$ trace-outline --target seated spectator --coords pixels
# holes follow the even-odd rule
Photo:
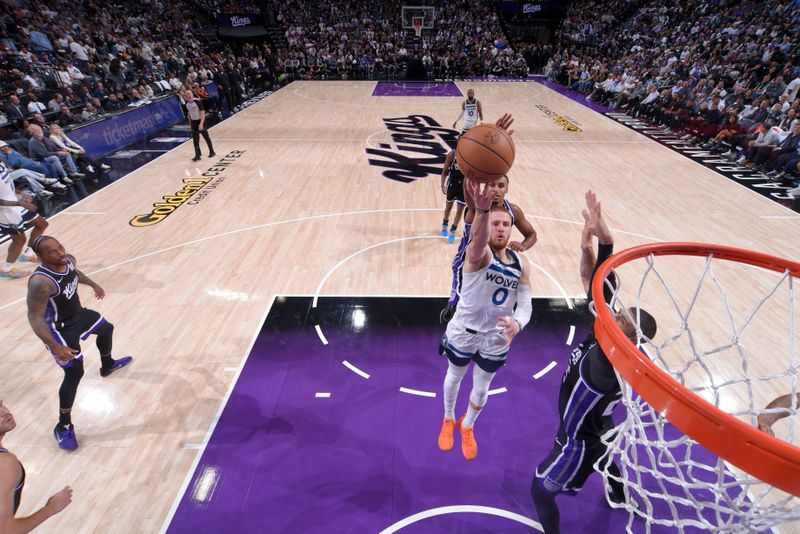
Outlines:
[[[95,98],[100,99],[100,101],[105,101],[108,97],[108,92],[105,88],[102,82],[98,82],[95,86],[94,90],[91,93],[92,97]]]
[[[69,87],[64,88],[62,93],[64,97],[64,103],[70,108],[78,106],[81,103],[75,94],[71,86],[67,86]]]
[[[45,135],[49,135],[49,125],[46,120],[43,114],[37,112],[33,115],[31,123],[41,127]]]
[[[53,98],[48,102],[48,107],[50,111],[56,112],[60,111],[61,106],[64,102],[64,98],[62,94],[58,92],[55,92]]]
[[[112,113],[120,110],[124,108],[125,104],[117,99],[117,95],[114,93],[110,93],[107,101],[104,107],[106,111]]]
[[[28,114],[41,113],[47,111],[47,107],[42,103],[38,101],[38,98],[35,93],[31,92],[27,94],[28,97],[28,105],[27,103]]]
[[[81,84],[77,94],[77,98],[83,103],[90,102],[92,98],[90,91],[89,86],[85,84]]]
[[[92,121],[99,120],[100,116],[94,106],[91,102],[87,102],[81,115],[83,122],[88,122]]]
[[[129,106],[137,106],[146,105],[147,101],[144,96],[140,94],[138,90],[135,88],[131,90],[131,96]]]
[[[72,62],[68,62],[66,66],[66,70],[69,74],[72,84],[79,83],[85,79],[85,76],[78,67],[75,66]]]
[[[55,118],[55,122],[61,126],[66,127],[81,124],[83,121],[82,117],[71,112],[70,108],[65,105],[61,105],[60,112]]]
[[[58,148],[49,138],[44,136],[43,130],[38,125],[31,125],[29,129],[31,136],[28,142],[28,152],[32,159],[45,163],[56,171],[59,177],[63,177],[67,175],[72,179],[80,179],[86,176],[79,172],[69,152]]]
[[[19,98],[15,95],[9,95],[9,101],[5,107],[5,113],[9,120],[10,121],[14,121],[22,118],[28,115],[28,113],[26,109],[22,107]]]
[[[70,139],[60,126],[54,125],[51,129],[50,139],[59,149],[68,151],[69,153],[73,154],[81,168],[93,174],[100,172],[106,172],[110,171],[111,167],[105,164],[100,163],[87,155],[84,148]]]
[[[56,74],[61,85],[65,87],[71,85],[72,81],[70,74],[67,70],[67,66],[66,63],[60,63],[56,72]]]

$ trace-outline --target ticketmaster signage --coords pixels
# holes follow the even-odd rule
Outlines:
[[[99,158],[184,120],[184,117],[178,97],[172,96],[141,107],[132,109],[116,115],[112,115],[104,120],[69,131],[70,138],[85,148],[88,155],[94,158]]]

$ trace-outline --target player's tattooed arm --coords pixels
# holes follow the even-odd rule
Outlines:
[[[34,332],[51,350],[60,345],[53,336],[45,320],[45,311],[49,298],[54,294],[56,289],[51,281],[43,276],[37,276],[35,275],[30,277],[28,284],[27,302],[28,314],[28,320]]]

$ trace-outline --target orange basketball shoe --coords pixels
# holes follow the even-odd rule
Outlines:
[[[472,460],[476,458],[478,449],[477,443],[474,436],[473,428],[462,427],[462,422],[465,416],[462,416],[458,421],[458,426],[461,434],[462,442],[461,446],[464,457],[468,460]]]
[[[438,447],[443,451],[448,451],[452,449],[454,442],[453,434],[457,423],[452,419],[444,418],[438,439]]]

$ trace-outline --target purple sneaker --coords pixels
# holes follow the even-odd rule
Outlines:
[[[128,365],[133,361],[133,357],[128,356],[118,359],[116,359],[111,367],[107,368],[100,368],[100,374],[102,377],[106,377],[118,370]]]
[[[59,424],[54,429],[54,436],[60,448],[69,451],[75,451],[78,447],[78,443],[75,435],[74,426],[69,424],[66,428],[62,428]]]

